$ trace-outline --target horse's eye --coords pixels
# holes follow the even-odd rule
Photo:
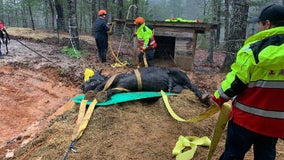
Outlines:
[[[95,84],[96,83],[92,82],[91,85],[94,86]]]

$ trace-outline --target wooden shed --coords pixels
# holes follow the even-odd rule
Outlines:
[[[197,23],[191,22],[193,23],[176,22],[154,21],[146,21],[146,25],[149,25],[154,28],[154,33],[158,46],[156,52],[155,58],[160,59],[171,59],[175,65],[182,68],[186,70],[192,70],[194,61],[196,45],[197,41],[197,35],[202,34],[211,29],[215,29],[218,27],[212,24],[206,23]],[[117,23],[124,23],[127,27],[134,28],[135,26],[132,21],[128,20],[116,20]]]

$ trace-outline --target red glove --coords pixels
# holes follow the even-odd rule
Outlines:
[[[211,100],[214,102],[212,103],[216,103],[220,108],[223,104],[224,103],[228,100],[226,100],[222,98],[221,97],[217,98],[213,95],[212,94]]]

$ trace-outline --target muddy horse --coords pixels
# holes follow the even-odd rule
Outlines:
[[[118,74],[110,77],[105,76],[101,74],[102,70],[97,71],[90,79],[83,84],[81,90],[85,93],[92,90],[95,94],[101,91],[107,91],[107,98],[109,98],[114,94],[122,92],[126,92],[149,91],[155,91],[159,92],[162,90],[167,92],[180,93],[184,89],[190,89],[203,103],[208,104],[209,102],[209,98],[208,94],[205,94],[200,90],[193,84],[191,82],[187,75],[182,71],[174,68],[156,67],[149,67],[145,68],[136,69],[130,72]]]

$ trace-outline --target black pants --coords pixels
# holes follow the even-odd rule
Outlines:
[[[108,48],[108,38],[103,36],[98,37],[94,38],[96,39],[96,43],[97,47],[99,60],[102,62],[106,62],[106,55]]]
[[[146,52],[145,50],[146,56],[147,63],[149,67],[154,66],[154,61],[153,63],[155,52],[155,48],[151,49],[147,49]],[[142,63],[143,61],[143,57],[144,53],[142,52],[140,52],[138,56],[139,60],[139,63]]]
[[[228,124],[227,136],[226,140],[225,149],[224,153],[221,156],[219,160],[243,160],[246,153],[251,147],[253,145],[254,156],[254,160],[274,160],[276,156],[276,144],[278,139],[276,138],[269,137],[255,133],[240,126],[236,124],[230,120]]]

